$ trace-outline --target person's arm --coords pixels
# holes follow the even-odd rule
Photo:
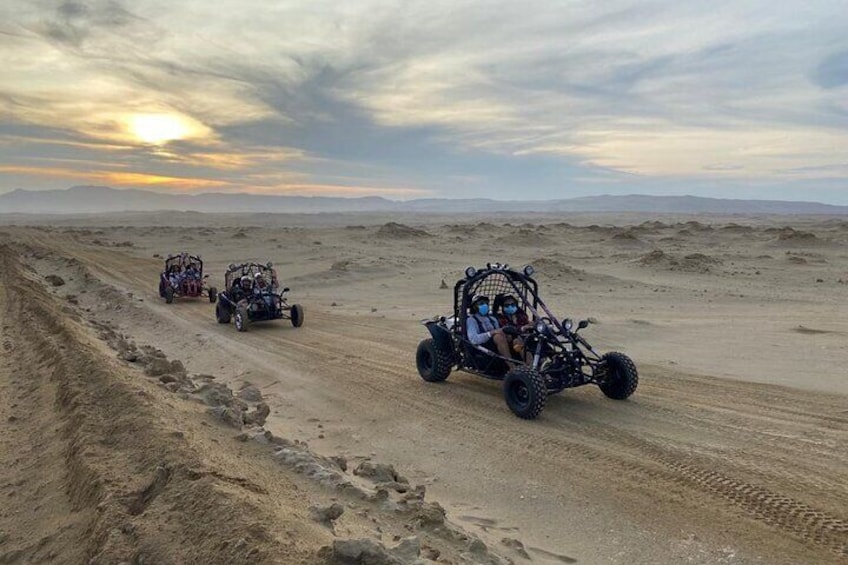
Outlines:
[[[468,316],[466,323],[466,327],[468,339],[472,344],[477,345],[485,343],[492,337],[490,332],[482,331],[484,332],[479,332],[477,321],[472,316]]]

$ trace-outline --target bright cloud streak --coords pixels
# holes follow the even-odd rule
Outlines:
[[[5,64],[0,80],[0,190],[61,187],[76,179],[95,179],[121,186],[156,186],[178,190],[243,190],[316,193],[360,194],[470,196],[557,198],[599,192],[679,192],[695,185],[700,194],[819,199],[848,204],[848,27],[840,4],[828,1],[679,3],[663,0],[651,2],[443,1],[281,2],[222,0],[218,2],[148,0],[123,4],[121,0],[0,2],[0,50]],[[119,167],[126,177],[103,173]]]

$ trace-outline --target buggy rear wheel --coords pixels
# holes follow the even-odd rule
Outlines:
[[[294,304],[291,308],[290,313],[291,322],[293,326],[297,328],[302,326],[304,321],[304,310],[302,306],[298,304]]]
[[[216,305],[216,319],[218,323],[223,324],[228,324],[231,319],[231,313],[229,307],[221,302]]]
[[[433,338],[428,338],[420,342],[416,354],[416,363],[420,375],[425,381],[432,382],[440,382],[446,380],[450,373],[453,365],[450,353],[442,350],[438,346]]]
[[[246,308],[242,306],[237,306],[234,318],[234,323],[237,331],[242,332],[247,332],[248,317],[248,313]]]
[[[174,291],[173,287],[169,286],[168,285],[165,289],[165,299],[167,304],[169,304],[173,303],[174,297]]]
[[[605,372],[599,382],[599,388],[607,397],[618,400],[624,400],[634,393],[638,385],[638,374],[637,369],[634,363],[627,355],[616,352],[611,352],[602,356],[602,360],[605,364]]]
[[[503,386],[505,401],[512,412],[517,416],[524,419],[535,419],[544,408],[547,396],[547,389],[545,380],[540,373],[528,367],[520,366],[509,371],[505,376]]]

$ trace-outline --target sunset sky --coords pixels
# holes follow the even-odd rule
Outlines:
[[[678,2],[443,0],[413,1],[96,0],[88,1],[0,0],[0,190],[61,188],[84,184],[185,192],[240,192],[345,196],[379,195],[395,199],[426,197],[563,198],[596,194],[691,194],[716,197],[809,200],[848,205],[848,0]]]

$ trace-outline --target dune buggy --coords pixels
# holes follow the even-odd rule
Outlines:
[[[217,298],[217,291],[215,287],[206,287],[206,280],[209,276],[203,274],[203,262],[199,256],[184,252],[176,255],[169,255],[165,261],[165,269],[160,273],[159,294],[169,304],[173,303],[175,297],[189,297],[194,298],[206,295],[211,303],[215,303]]]
[[[467,268],[464,277],[455,284],[453,315],[437,317],[422,321],[432,336],[419,344],[416,356],[417,368],[422,378],[429,382],[445,381],[454,368],[490,379],[503,380],[503,391],[506,403],[514,414],[525,419],[534,419],[542,412],[548,395],[591,383],[596,384],[607,397],[622,400],[633,394],[638,384],[637,368],[629,356],[616,352],[599,355],[578,332],[590,325],[588,320],[581,321],[575,326],[571,319],[558,320],[540,298],[532,266],[527,266],[519,271],[500,264],[489,264],[483,269]],[[498,302],[511,295],[530,322],[521,328],[499,323],[512,341],[520,340],[522,352],[518,354],[511,349],[511,357],[501,356],[493,346],[474,345],[468,338],[468,325],[477,323],[470,312],[471,302],[483,296],[493,300],[497,311]]]
[[[254,263],[230,264],[225,275],[225,289],[219,295],[219,299],[216,309],[216,318],[219,323],[226,324],[232,320],[238,331],[247,331],[248,324],[254,322],[281,319],[289,319],[294,327],[301,327],[304,321],[304,308],[298,304],[289,305],[284,295],[291,289],[287,287],[280,290],[276,272],[271,262],[264,264]]]

